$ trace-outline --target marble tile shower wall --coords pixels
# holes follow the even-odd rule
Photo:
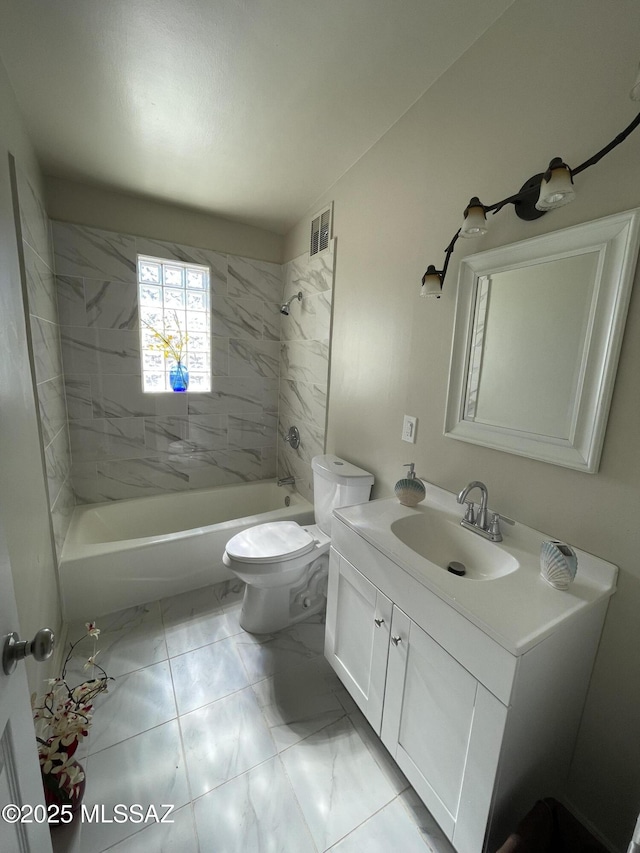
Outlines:
[[[303,294],[302,301],[294,300],[291,305],[290,315],[282,317],[280,355],[279,443],[278,476],[295,476],[297,489],[312,501],[312,479],[311,458],[325,451],[325,429],[329,366],[330,335],[334,276],[335,239],[327,251],[310,259],[306,253],[284,265],[284,299],[287,300],[299,292]],[[291,425],[297,426],[300,432],[300,447],[295,451],[283,439]]]
[[[280,265],[241,258],[207,250],[53,221],[55,263],[72,462],[72,481],[77,503],[112,500],[275,477],[276,473],[280,342],[280,306],[283,290],[283,269]],[[142,392],[137,302],[136,253],[211,266],[213,392],[206,394],[149,395]]]
[[[47,479],[49,502],[56,551],[59,558],[74,506],[74,499],[70,477],[71,462],[65,400],[59,321],[56,303],[56,292],[50,223],[40,199],[30,183],[18,169],[17,174],[18,196],[27,302],[32,343],[32,351]]]

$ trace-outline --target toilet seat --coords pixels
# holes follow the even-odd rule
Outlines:
[[[230,539],[226,546],[226,553],[232,560],[247,564],[265,564],[291,560],[304,555],[311,551],[318,543],[308,530],[293,521],[283,521],[261,524],[240,532]]]

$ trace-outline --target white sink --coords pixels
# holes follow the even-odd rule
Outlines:
[[[449,564],[454,561],[462,564],[466,571],[460,580],[491,580],[508,574],[519,568],[519,562],[513,555],[508,553],[496,543],[486,540],[479,535],[460,526],[459,522],[452,521],[447,514],[426,508],[418,514],[405,517],[392,522],[390,526],[391,533],[416,553],[446,571]]]
[[[554,589],[540,575],[540,548],[544,541],[557,536],[542,533],[519,523],[502,526],[503,542],[494,543],[459,525],[464,509],[456,502],[456,495],[427,482],[425,500],[414,508],[403,506],[393,497],[335,510],[336,522],[332,529],[332,537],[340,544],[340,523],[349,527],[397,566],[401,576],[406,573],[435,593],[513,654],[523,654],[569,619],[578,615],[615,591],[617,567],[574,547],[578,558],[577,576],[567,591]],[[466,574],[460,577],[446,570],[452,560],[465,565]],[[343,544],[345,557],[349,559],[348,544]]]

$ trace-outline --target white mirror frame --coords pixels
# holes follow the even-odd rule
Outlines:
[[[599,465],[640,242],[640,208],[470,256],[461,261],[459,277],[444,432],[448,437],[591,473],[596,472]],[[572,424],[569,439],[564,439],[464,419],[478,283],[484,276],[568,257],[586,252],[598,252],[590,326],[584,343],[580,386],[571,420]]]

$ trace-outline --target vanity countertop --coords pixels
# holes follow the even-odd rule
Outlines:
[[[516,569],[496,577],[482,580],[454,575],[422,556],[391,532],[394,523],[421,513],[424,518],[437,516],[445,524],[459,524],[463,510],[452,493],[426,482],[426,499],[416,507],[404,507],[394,497],[334,510],[335,516],[398,566],[470,620],[512,654],[521,655],[558,629],[566,621],[576,617],[615,592],[618,567],[593,555],[575,548],[578,564],[576,578],[566,591],[551,586],[540,574],[540,548],[543,541],[555,538],[519,523],[502,525],[503,542],[491,544],[472,531],[459,529],[470,538],[464,541],[465,547],[473,549],[476,539],[479,547],[502,550],[501,558],[519,563]]]

